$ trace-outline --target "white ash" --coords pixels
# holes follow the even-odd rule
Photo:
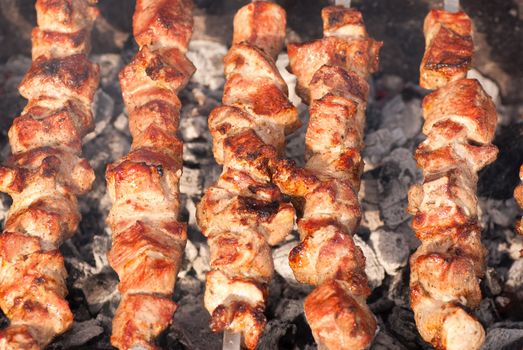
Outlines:
[[[287,53],[282,53],[277,57],[276,65],[280,72],[288,87],[289,96],[289,100],[295,105],[299,105],[301,102],[301,98],[297,96],[295,89],[297,81],[296,77],[288,71],[289,64],[289,58]]]
[[[202,141],[194,141],[196,142],[184,143],[183,150],[183,160],[188,163],[192,165],[200,165],[213,164],[214,160],[211,155],[212,155],[212,146],[208,142]]]
[[[207,86],[212,90],[216,90],[223,86],[225,79],[223,73],[223,57],[227,52],[227,48],[222,44],[216,42],[197,40],[192,40],[189,46],[188,57],[193,63],[197,69],[192,79],[193,82]]]
[[[3,223],[7,214],[8,208],[9,210],[9,206],[8,202],[10,201],[7,196],[8,195],[0,194],[0,223]]]
[[[379,207],[376,205],[374,205],[363,202],[362,205],[363,214],[362,217],[361,226],[366,228],[370,230],[371,232],[375,230],[384,225],[384,222],[381,220],[380,215]]]
[[[116,129],[122,132],[126,132],[124,131],[128,129],[128,118],[125,113],[120,113],[122,114],[119,114],[113,124]]]
[[[382,110],[382,117],[380,125],[380,128],[384,128],[392,130],[397,129],[401,131],[407,139],[410,139],[416,137],[420,131],[423,123],[421,108],[421,100],[417,98],[412,99],[406,102],[401,95],[397,95],[385,104]]]
[[[200,138],[204,138],[209,136],[209,142],[211,139],[207,129],[207,116],[199,115],[187,118],[183,118],[180,122],[180,129],[183,136],[184,142],[191,142],[196,140]]]
[[[202,193],[203,189],[203,178],[200,169],[193,169],[188,167],[184,167],[180,181],[179,187],[181,192],[187,195],[197,195]]]
[[[208,246],[205,244],[201,244],[199,249],[199,253],[197,258],[192,262],[192,266],[197,278],[201,281],[205,281],[205,277],[206,273],[210,270],[209,264],[209,260],[210,254]]]
[[[288,283],[293,284],[298,284],[295,278],[292,270],[289,265],[288,261],[288,257],[291,250],[299,243],[296,239],[291,241],[287,242],[278,247],[274,248],[272,252],[272,259],[273,257],[275,271],[285,279]]]
[[[510,322],[506,322],[495,325],[488,330],[486,340],[482,350],[517,350],[523,348],[523,322],[515,323]]]
[[[488,198],[483,198],[480,202],[480,206],[482,214],[482,221],[485,227],[486,226],[491,224],[495,224],[504,227],[509,227],[513,225],[519,214],[519,208],[517,204],[513,198],[505,200],[499,200]]]
[[[378,203],[379,201],[378,180],[371,178],[364,178],[361,182],[359,194],[359,200],[361,204],[362,210],[362,220],[360,224],[363,227],[371,231],[372,232],[384,225],[384,222],[382,221]]]
[[[369,164],[378,164],[384,156],[388,155],[393,147],[404,144],[406,140],[404,133],[400,129],[396,128],[391,130],[383,128],[369,134],[365,138],[365,147],[363,154]]]
[[[193,267],[192,263],[198,256],[198,251],[197,247],[193,244],[191,240],[188,240],[184,251],[184,260],[181,268],[178,274],[178,278],[183,280],[191,271]]]
[[[521,257],[521,253],[523,250],[523,237],[520,235],[516,234],[515,235],[513,231],[508,231],[506,237],[508,248],[508,253],[509,255],[512,260],[516,260],[520,258]]]
[[[407,240],[403,234],[381,229],[371,232],[370,237],[371,245],[376,253],[378,261],[389,275],[394,275],[398,273],[399,269],[407,264],[410,251]]]
[[[385,270],[383,266],[379,262],[373,249],[358,235],[354,235],[354,240],[356,245],[360,247],[363,252],[365,256],[366,262],[365,271],[367,275],[371,288],[375,288],[381,285],[382,282],[385,277]]]
[[[486,93],[491,97],[496,104],[500,104],[500,90],[496,83],[490,79],[483,75],[476,69],[472,69],[467,72],[467,79],[477,79],[481,84]]]
[[[93,103],[93,107],[95,118],[95,126],[93,131],[88,134],[84,137],[83,142],[86,143],[92,140],[106,129],[106,128],[110,123],[113,117],[114,111],[114,100],[106,93],[102,89],[98,89],[95,93]]]
[[[95,55],[91,58],[93,62],[99,65],[100,69],[100,84],[103,89],[111,93],[119,94],[121,90],[120,88],[118,75],[123,67],[124,63],[122,58],[123,57],[117,54],[105,54],[101,55]]]
[[[513,291],[522,297],[523,297],[523,257],[514,262],[511,267],[508,271],[505,286],[507,289]]]
[[[192,228],[196,228],[197,227],[196,222],[196,210],[197,202],[195,201],[200,201],[192,198],[188,198],[185,203],[185,208],[187,211],[188,217],[189,217],[187,221],[189,226]]]

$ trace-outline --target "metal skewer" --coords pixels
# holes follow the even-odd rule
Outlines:
[[[350,8],[351,6],[351,0],[336,0],[335,3],[338,6],[343,6],[347,8]]]
[[[460,4],[459,0],[444,0],[444,7],[445,11],[452,12],[459,12],[460,10]]]
[[[241,346],[241,333],[234,332],[227,330],[225,331],[224,332],[223,339],[223,343],[222,350],[239,350]]]

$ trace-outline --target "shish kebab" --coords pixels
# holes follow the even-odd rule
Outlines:
[[[360,11],[342,6],[330,6],[322,10],[324,38],[307,43],[287,45],[291,70],[297,77],[297,93],[310,107],[310,119],[306,134],[306,168],[299,168],[292,162],[287,160],[279,161],[275,167],[273,178],[285,194],[304,199],[303,215],[298,224],[302,242],[289,253],[289,262],[297,280],[316,287],[304,301],[305,314],[319,348],[326,349],[363,349],[370,345],[376,331],[376,321],[366,303],[370,290],[365,272],[365,257],[352,238],[360,221],[361,213],[357,195],[364,163],[361,157],[366,106],[369,87],[367,81],[369,74],[378,70],[378,55],[382,43],[368,37]]]
[[[242,7],[234,17],[233,45],[224,59],[226,82],[221,106],[213,110],[209,118],[209,127],[213,140],[213,150],[216,161],[223,166],[223,172],[215,184],[207,189],[198,207],[197,214],[198,225],[207,238],[210,249],[210,271],[206,276],[205,306],[211,315],[210,326],[214,332],[224,331],[224,349],[239,348],[239,337],[247,348],[254,349],[266,324],[264,313],[269,283],[272,278],[274,270],[270,246],[280,243],[292,230],[294,222],[294,210],[291,204],[284,202],[280,191],[271,181],[270,165],[283,151],[286,136],[301,126],[297,110],[288,99],[288,89],[277,69],[274,62],[284,43],[286,22],[286,12],[276,4],[264,1],[257,1]]]
[[[178,221],[179,205],[179,181],[182,170],[182,143],[176,135],[180,117],[181,102],[177,96],[196,69],[185,55],[192,34],[193,22],[192,12],[193,4],[191,0],[137,0],[133,21],[133,34],[140,48],[132,60],[121,72],[119,76],[124,100],[129,117],[129,126],[133,141],[129,154],[107,167],[106,175],[108,190],[114,203],[107,218],[112,231],[113,244],[109,254],[109,262],[120,277],[119,291],[123,296],[113,319],[111,344],[120,349],[156,349],[155,339],[170,323],[177,306],[171,299],[186,243],[186,225]]]
[[[463,349],[478,350],[482,345],[486,336],[483,327],[468,311],[477,307],[481,301],[480,280],[484,273],[486,252],[481,243],[481,229],[478,223],[478,207],[476,191],[479,170],[495,160],[498,150],[491,142],[495,133],[497,118],[495,105],[477,80],[465,78],[473,55],[472,24],[470,19],[464,12],[458,11],[460,4],[456,1],[446,1],[446,8],[455,12],[444,10],[431,10],[424,21],[426,47],[420,70],[420,84],[423,88],[435,90],[423,99],[424,132],[428,138],[416,149],[415,158],[424,175],[424,184],[413,186],[409,192],[409,211],[414,215],[413,228],[422,244],[410,258],[411,271],[410,298],[418,329],[423,338],[438,349],[457,350]]]
[[[29,100],[21,115],[14,120],[8,134],[12,155],[5,165],[0,167],[0,190],[11,195],[13,203],[8,213],[3,233],[0,237],[0,306],[10,321],[10,325],[0,332],[0,349],[42,349],[51,342],[54,337],[64,332],[72,325],[73,316],[65,298],[67,291],[65,281],[67,274],[59,246],[74,234],[81,220],[76,197],[89,191],[95,175],[87,160],[81,158],[82,137],[93,128],[91,106],[99,79],[99,67],[86,59],[90,46],[90,34],[98,12],[95,6],[96,1],[80,0],[39,0],[35,3],[38,26],[32,30],[32,63],[19,88],[21,95]]]

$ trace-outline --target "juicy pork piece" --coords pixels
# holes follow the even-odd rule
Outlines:
[[[196,69],[185,55],[192,32],[192,2],[185,0],[155,1],[138,0],[133,19],[134,35],[141,49],[119,75],[124,100],[129,116],[129,126],[133,139],[130,153],[107,167],[106,176],[109,194],[114,201],[107,220],[112,232],[113,245],[108,255],[110,264],[119,275],[120,283],[118,287],[122,297],[113,321],[111,343],[119,349],[156,349],[155,339],[170,323],[177,306],[172,300],[173,291],[182,259],[187,237],[185,224],[178,221],[179,207],[179,182],[182,170],[182,143],[176,135],[180,117],[181,103],[176,95],[186,84]]]
[[[187,50],[192,33],[193,27],[193,23],[192,12],[193,4],[191,0],[137,0],[133,20],[133,33],[136,41],[141,48],[147,46],[152,50],[163,48],[175,48],[183,52]]]
[[[476,191],[478,177],[477,172],[494,160],[498,149],[490,143],[494,137],[497,119],[495,106],[478,81],[465,78],[472,56],[471,23],[466,14],[432,10],[425,20],[426,50],[421,67],[420,85],[429,88],[440,88],[425,97],[423,104],[424,125],[423,130],[428,138],[418,146],[415,157],[424,175],[424,182],[413,186],[409,192],[409,212],[414,215],[413,228],[422,244],[410,258],[411,274],[411,304],[418,329],[423,338],[439,349],[453,350],[466,349],[479,350],[484,342],[485,334],[481,323],[466,311],[476,308],[481,300],[480,279],[484,275],[485,251],[481,243],[481,229],[478,224],[478,213]]]
[[[14,201],[8,213],[3,233],[0,237],[0,306],[10,321],[10,326],[0,332],[0,349],[40,349],[50,343],[54,337],[66,331],[73,323],[73,316],[65,299],[67,292],[65,281],[67,273],[58,247],[76,231],[80,218],[76,196],[87,193],[94,179],[94,173],[87,161],[81,158],[81,139],[92,129],[93,121],[91,106],[99,78],[99,68],[87,60],[90,32],[98,12],[93,1],[81,0],[37,0],[36,7],[38,27],[33,30],[33,63],[20,86],[20,92],[29,102],[20,116],[15,119],[8,133],[10,146],[13,154],[4,166],[0,166],[0,190],[9,194]]]
[[[313,76],[324,66],[330,66],[343,69],[348,74],[352,76],[359,76],[364,82],[369,75],[377,71],[379,62],[379,53],[382,43],[369,37],[364,25],[361,13],[355,10],[344,8],[340,6],[326,7],[322,12],[324,38],[301,44],[288,44],[288,50],[291,70],[297,77],[297,93],[306,103],[310,103],[312,99],[316,99],[323,96],[312,97],[313,90],[322,94],[322,90],[313,89],[312,82]],[[364,99],[360,98],[358,102],[366,104],[366,94]],[[359,83],[366,92],[366,84]],[[352,91],[357,94],[356,90]]]
[[[302,242],[289,253],[289,262],[297,280],[317,287],[305,300],[305,314],[319,347],[327,349],[364,349],[371,343],[376,330],[376,322],[365,301],[371,292],[365,272],[365,257],[352,238],[362,216],[357,196],[363,165],[361,156],[366,102],[368,95],[368,75],[378,69],[378,54],[381,44],[368,36],[359,11],[338,6],[323,8],[324,38],[305,44],[289,44],[288,49],[291,69],[298,79],[297,92],[310,106],[310,119],[306,135],[306,164],[304,170],[288,160],[276,161],[273,166],[273,179],[285,194],[301,198],[303,215],[298,224]]]
[[[314,336],[319,346],[326,349],[362,349],[364,344],[370,344],[375,333],[368,331],[376,329],[376,321],[366,305],[365,297],[354,292],[351,286],[341,279],[335,280],[329,280],[318,287],[306,298],[304,308],[308,311],[306,315]],[[360,282],[366,283],[366,279]]]
[[[74,0],[39,0],[35,3],[37,18],[37,27],[34,28],[32,34],[32,57],[35,61],[39,56],[54,57],[65,57],[76,54],[84,54],[90,51],[90,37],[94,21],[99,14],[98,9],[93,5],[97,1],[89,0],[76,1]]]
[[[268,286],[274,271],[270,246],[280,243],[292,230],[294,222],[294,209],[290,203],[284,202],[281,192],[271,181],[271,165],[283,150],[286,135],[297,129],[300,125],[296,108],[289,102],[287,86],[275,66],[274,59],[282,48],[285,35],[285,11],[274,3],[259,1],[247,5],[239,10],[235,16],[233,45],[224,59],[226,82],[222,104],[209,115],[209,127],[213,140],[213,150],[217,162],[223,165],[223,172],[215,184],[207,189],[197,211],[197,222],[209,242],[211,258],[211,271],[207,276],[205,298],[205,305],[211,316],[210,326],[212,330],[218,332],[226,330],[241,333],[244,345],[250,349],[255,349],[266,322],[264,312]]]
[[[438,89],[453,81],[465,78],[470,66],[473,54],[472,27],[472,23],[468,15],[463,12],[459,12],[453,13],[442,10],[431,10],[425,19],[424,25],[425,43],[425,53],[423,57],[420,69],[420,86],[427,89]]]
[[[264,1],[256,1],[249,5],[242,7],[236,14],[234,18],[233,45],[239,44],[243,42],[261,49],[268,55],[275,59],[282,50],[284,45],[286,25],[286,14],[284,9],[278,6],[274,6],[270,2]]]

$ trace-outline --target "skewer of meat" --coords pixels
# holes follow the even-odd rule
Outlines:
[[[273,62],[283,46],[286,22],[285,11],[279,6],[271,2],[259,1],[244,6],[235,14],[233,45],[224,59],[226,82],[224,89],[223,105],[213,110],[209,118],[209,127],[213,140],[213,150],[216,161],[223,166],[223,172],[215,184],[207,189],[197,211],[198,224],[208,240],[210,248],[210,270],[206,279],[205,305],[211,315],[210,327],[216,332],[241,333],[243,344],[250,349],[255,348],[266,322],[264,312],[269,283],[273,274],[273,264],[270,247],[281,242],[291,231],[294,223],[294,210],[291,204],[283,202],[282,194],[271,181],[270,163],[283,151],[285,136],[300,126],[297,110],[288,100],[287,87]]]
[[[82,0],[37,0],[36,4],[37,26],[32,33],[32,65],[19,87],[20,94],[29,100],[21,115],[14,120],[8,134],[12,155],[5,165],[0,167],[0,190],[11,195],[13,202],[6,219],[4,231],[0,238],[0,306],[10,321],[10,325],[0,332],[0,349],[40,349],[50,343],[54,337],[66,331],[73,323],[73,316],[65,298],[67,291],[65,281],[67,274],[59,246],[77,231],[80,218],[76,196],[87,193],[94,179],[94,173],[88,162],[81,158],[81,141],[83,136],[93,128],[91,105],[99,78],[99,68],[87,59],[90,43],[90,34],[94,21],[98,14],[94,1]]]
[[[289,44],[288,49],[291,70],[297,77],[297,92],[305,103],[310,104],[310,119],[306,135],[306,168],[299,168],[291,161],[278,161],[274,171],[274,180],[286,194],[301,198],[304,203],[302,218],[297,222],[302,242],[289,253],[290,265],[297,280],[316,287],[305,300],[305,314],[319,347],[326,349],[364,349],[371,343],[376,330],[376,321],[366,303],[370,290],[365,272],[365,258],[360,248],[355,245],[352,236],[360,222],[361,212],[357,197],[363,166],[361,155],[368,89],[367,77],[378,69],[378,54],[382,43],[368,37],[360,11],[340,6],[330,6],[322,10],[324,38],[303,44]]]
[[[409,192],[409,212],[414,215],[413,228],[422,244],[410,258],[411,274],[411,304],[418,329],[423,338],[439,349],[480,349],[485,337],[483,326],[467,310],[477,308],[481,300],[480,279],[484,275],[485,250],[481,243],[481,229],[479,225],[476,192],[478,171],[493,161],[497,155],[497,148],[490,143],[494,137],[497,119],[495,106],[478,81],[466,78],[473,51],[471,19],[463,12],[450,12],[442,10],[432,10],[425,19],[424,28],[426,40],[426,49],[420,69],[420,85],[425,88],[436,90],[423,99],[424,131],[428,138],[417,148],[415,158],[424,175],[424,184],[413,186]]]
[[[129,126],[133,141],[129,154],[107,167],[106,176],[109,193],[114,203],[107,219],[112,231],[113,244],[108,256],[111,265],[119,275],[120,283],[118,287],[122,297],[113,321],[111,343],[119,349],[156,349],[154,340],[170,323],[177,306],[171,299],[186,243],[186,225],[178,221],[179,207],[179,181],[182,170],[182,141],[176,136],[180,117],[181,102],[176,95],[187,83],[196,68],[185,56],[192,33],[193,21],[191,0],[137,0],[133,21],[133,32],[140,49],[133,59],[120,73],[120,81],[125,104],[129,117]]]

